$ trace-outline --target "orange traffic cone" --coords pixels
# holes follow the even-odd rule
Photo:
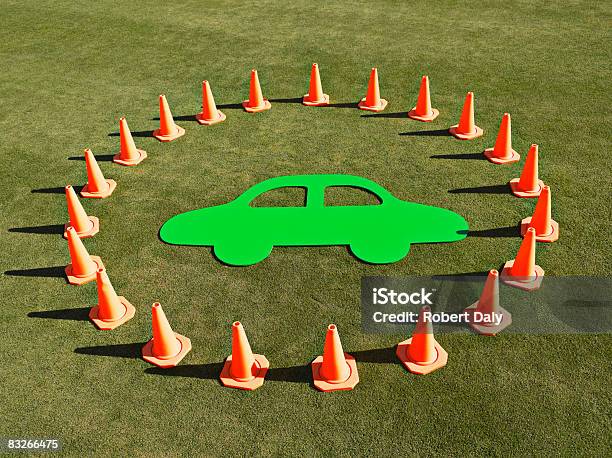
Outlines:
[[[257,70],[253,69],[251,72],[250,82],[249,99],[243,102],[242,104],[245,110],[250,113],[262,112],[271,108],[271,105],[269,101],[263,97],[262,92],[259,81]]]
[[[113,157],[113,162],[126,166],[131,166],[136,165],[143,161],[147,156],[146,151],[138,149],[136,147],[125,117],[121,117],[120,120],[120,152]]]
[[[71,226],[76,230],[77,234],[80,238],[87,238],[93,236],[99,232],[99,221],[97,217],[87,215],[78,198],[72,186],[69,185],[65,187],[65,192],[69,217],[69,222],[64,225],[64,238],[68,239],[67,228]]]
[[[253,354],[242,324],[237,321],[232,324],[232,354],[227,357],[220,376],[220,379],[223,385],[228,387],[246,390],[255,390],[263,385],[265,376],[269,368],[269,363],[265,356],[257,354]]]
[[[429,83],[428,76],[424,75],[422,78],[416,106],[408,112],[408,117],[420,121],[427,122],[431,122],[439,115],[439,111],[431,106]]]
[[[210,85],[208,81],[204,80],[202,83],[202,112],[197,114],[196,117],[197,122],[202,125],[211,125],[219,123],[226,119],[226,115],[217,109]]]
[[[90,320],[101,330],[112,330],[134,317],[135,313],[135,309],[133,305],[122,296],[117,295],[112,285],[104,268],[98,268],[96,274],[98,301],[97,305],[91,308],[89,315]]]
[[[536,241],[535,228],[528,228],[515,259],[506,262],[501,274],[501,280],[506,284],[526,291],[530,291],[540,288],[544,274],[544,270],[540,266],[536,265]]]
[[[489,161],[496,164],[501,164],[517,162],[520,160],[520,155],[512,148],[511,137],[511,119],[510,114],[504,113],[494,147],[485,149],[484,154]]]
[[[152,322],[153,338],[146,343],[142,349],[142,355],[144,360],[161,368],[168,368],[176,366],[186,355],[192,348],[190,339],[177,333],[173,332],[164,313],[160,303],[157,302],[152,305]]]
[[[464,104],[459,124],[451,126],[449,130],[450,133],[457,138],[463,140],[470,140],[479,137],[483,135],[483,130],[475,124],[474,115],[474,97],[473,92],[468,92]]]
[[[469,324],[477,333],[485,335],[495,335],[510,325],[512,321],[511,314],[499,305],[499,275],[498,271],[493,269],[489,273],[479,300],[464,310],[468,314]]]
[[[529,227],[535,228],[535,237],[537,242],[553,242],[559,239],[559,224],[551,218],[551,195],[549,186],[544,186],[536,204],[535,210],[532,217],[524,218],[521,222],[521,235],[524,237]]]
[[[160,95],[159,98],[160,122],[160,128],[153,131],[153,136],[162,142],[169,142],[182,136],[185,134],[185,130],[181,127],[175,124],[172,114],[167,101],[165,95]]]
[[[112,179],[105,179],[90,148],[84,150],[88,182],[83,188],[80,193],[83,198],[104,198],[110,196],[118,184]]]
[[[323,92],[318,65],[319,64],[313,62],[310,77],[309,90],[308,94],[304,95],[303,100],[303,104],[307,106],[324,106],[329,105],[329,95],[324,93]]]
[[[512,179],[509,183],[513,193],[514,194],[519,197],[526,198],[531,198],[539,196],[544,185],[542,181],[538,179],[538,144],[532,144],[528,152],[526,160],[523,169],[519,178]]]
[[[324,347],[323,355],[318,357],[311,363],[314,385],[318,390],[326,392],[342,390],[352,390],[359,383],[359,379],[356,362],[355,358],[347,353],[344,353],[336,325],[330,324],[327,330]]]
[[[386,108],[388,101],[380,97],[379,83],[378,78],[377,68],[372,68],[367,90],[366,97],[364,98],[358,103],[358,107],[363,110],[375,112],[381,112]]]
[[[411,338],[399,343],[396,350],[396,354],[406,369],[412,373],[424,375],[432,372],[446,365],[448,358],[448,354],[435,339],[433,333],[433,328],[431,320],[427,318],[426,313],[430,315],[431,311],[430,306],[423,306],[420,311],[415,330]]]
[[[94,280],[96,277],[96,272],[98,268],[104,268],[102,261],[98,256],[90,256],[87,251],[77,233],[73,227],[68,227],[67,232],[68,246],[71,259],[71,263],[66,266],[65,271],[67,277],[70,284],[77,285],[82,285]]]

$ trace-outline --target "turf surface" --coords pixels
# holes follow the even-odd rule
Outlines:
[[[549,246],[538,245],[538,262],[549,275],[607,275],[610,262],[610,32],[611,5],[601,2],[398,2],[241,2],[45,2],[3,1],[0,70],[2,153],[0,215],[1,373],[1,436],[59,437],[68,455],[351,455],[610,454],[610,336],[525,336],[506,334],[492,340],[468,335],[440,335],[438,339],[449,354],[449,366],[426,377],[409,376],[395,360],[391,347],[405,336],[362,334],[358,288],[363,275],[455,274],[486,271],[513,257],[520,241],[513,227],[533,210],[533,202],[511,196],[504,184],[519,173],[520,166],[492,166],[479,153],[493,144],[502,112],[512,113],[514,148],[524,155],[532,142],[540,145],[540,175],[553,188],[554,216],[561,225],[561,240]],[[361,264],[340,247],[275,249],[270,258],[253,267],[231,268],[218,263],[207,248],[170,246],[158,241],[158,227],[175,213],[227,202],[257,182],[273,176],[305,173],[349,173],[373,179],[401,199],[449,208],[467,218],[473,232],[464,242],[415,246],[403,261],[386,267]],[[91,253],[103,257],[114,287],[137,307],[136,318],[113,332],[98,332],[87,320],[87,307],[96,302],[95,286],[66,286],[62,273],[68,254],[59,229],[66,219],[63,185],[84,185],[85,167],[80,159],[84,147],[92,147],[106,176],[119,182],[112,198],[83,202],[88,212],[101,218],[101,232],[85,244]],[[321,352],[326,324],[337,323],[345,349],[358,358],[361,382],[353,392],[325,395],[311,389],[308,363]],[[241,320],[255,350],[268,356],[272,366],[265,386],[253,393],[221,388],[217,380],[223,358],[230,352],[230,323]],[[139,359],[140,345],[150,337],[149,306],[159,299],[175,330],[191,338],[194,349],[176,370],[159,371]],[[108,161],[118,148],[118,118],[125,114],[139,145],[150,157],[136,168],[123,168]],[[486,136],[467,143],[446,136],[445,129],[456,122],[467,90],[476,94],[476,119]],[[161,144],[148,136],[157,125],[157,95],[165,93],[176,117],[188,134],[172,144]],[[432,125],[409,120],[403,114],[414,105],[421,74],[430,75],[433,104],[442,113]],[[200,105],[200,81],[207,78],[228,121],[208,129],[192,120]],[[383,114],[370,115],[352,106],[364,94],[371,66],[378,66],[382,95],[391,102]],[[268,112],[251,116],[236,107],[248,93],[248,73],[256,66],[264,90],[274,107]],[[320,64],[323,86],[335,105],[324,109],[302,107],[299,101],[305,93],[311,62]]]

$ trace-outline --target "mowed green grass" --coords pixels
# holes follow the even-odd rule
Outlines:
[[[514,148],[524,155],[532,142],[540,144],[540,176],[553,190],[554,217],[561,224],[561,240],[537,248],[538,262],[549,275],[608,275],[610,262],[610,24],[612,8],[604,2],[399,2],[212,2],[2,1],[0,91],[1,95],[0,306],[0,436],[59,437],[67,455],[145,456],[150,455],[353,455],[610,454],[610,335],[573,335],[438,335],[438,340],[450,355],[447,367],[425,377],[411,376],[396,361],[392,348],[404,335],[364,335],[360,321],[360,278],[366,275],[404,276],[484,272],[515,256],[520,237],[471,236],[459,243],[415,246],[402,262],[383,266],[362,265],[342,247],[275,249],[269,259],[252,267],[234,268],[217,263],[207,248],[167,246],[157,239],[160,224],[176,213],[226,202],[263,179],[284,174],[349,173],[374,179],[402,199],[449,208],[467,218],[472,230],[503,235],[533,210],[534,201],[490,192],[520,173],[520,165],[497,166],[473,157],[493,144],[502,113],[512,113]],[[86,320],[87,308],[96,303],[95,285],[69,286],[61,276],[69,254],[58,229],[67,218],[62,186],[85,184],[84,162],[70,159],[89,147],[103,159],[118,151],[118,118],[125,114],[133,132],[156,129],[158,95],[165,92],[177,119],[195,114],[200,106],[200,82],[207,78],[228,120],[210,129],[184,118],[185,137],[166,145],[144,136],[135,139],[150,157],[138,167],[125,168],[100,160],[103,173],[119,183],[110,199],[82,201],[87,211],[101,219],[101,233],[85,242],[90,253],[102,256],[115,288],[138,308],[134,319],[112,332],[99,332]],[[301,98],[306,91],[311,62],[320,64],[324,88],[334,103],[353,103],[364,95],[371,66],[378,66],[382,94],[390,103],[385,113],[404,113],[415,104],[421,74],[430,75],[433,105],[442,113],[433,124],[422,124],[403,117],[369,117],[355,108],[313,108],[273,100]],[[323,394],[311,388],[309,362],[322,351],[325,327],[337,323],[345,350],[358,356],[361,383],[351,392]],[[252,393],[223,388],[217,380],[221,362],[230,352],[230,324],[236,319],[243,322],[254,351],[265,354],[273,366],[263,387]],[[175,370],[159,371],[139,359],[140,347],[150,336],[150,304],[160,300],[174,329],[192,339],[193,350]],[[464,143],[443,135],[401,134],[442,130],[457,122],[466,91],[475,91],[477,124],[485,130],[485,137]],[[246,98],[250,68],[258,68],[265,95],[274,101],[272,110],[252,116],[232,106]],[[482,186],[485,192],[465,192]]]

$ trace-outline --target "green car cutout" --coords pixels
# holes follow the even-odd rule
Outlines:
[[[275,177],[256,184],[234,200],[226,204],[190,211],[174,216],[164,223],[159,234],[164,242],[177,245],[211,246],[215,255],[220,261],[230,265],[243,266],[255,264],[267,258],[275,246],[324,246],[347,245],[357,258],[368,263],[381,264],[397,262],[407,255],[412,243],[452,242],[464,239],[467,235],[468,225],[464,218],[449,210],[400,200],[380,185],[363,177],[339,174],[316,174]],[[253,200],[266,192],[287,187],[303,188],[306,192],[305,204],[298,206],[266,207],[251,206]],[[326,205],[325,190],[331,187],[358,188],[376,196],[379,203],[372,205],[352,205],[332,206]]]

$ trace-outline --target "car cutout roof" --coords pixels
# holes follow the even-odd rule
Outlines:
[[[252,199],[268,191],[284,187],[302,187],[311,190],[322,189],[335,186],[361,187],[373,192],[378,196],[382,198],[388,196],[392,196],[390,192],[372,180],[358,176],[341,174],[314,174],[312,175],[297,175],[273,177],[256,184],[242,193],[236,200]]]

